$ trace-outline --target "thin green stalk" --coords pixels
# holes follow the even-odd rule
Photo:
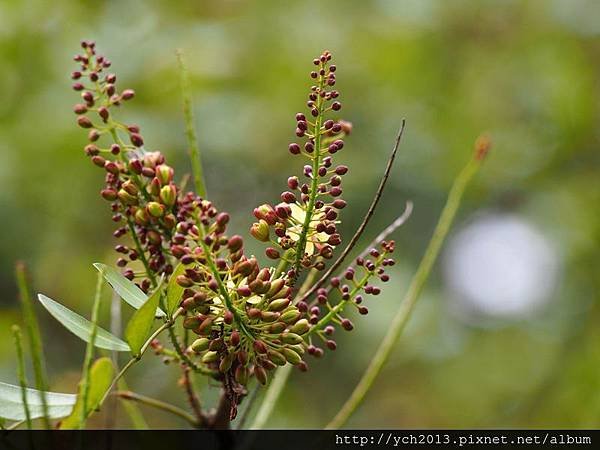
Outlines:
[[[176,54],[179,66],[181,87],[183,102],[183,108],[189,152],[194,178],[194,184],[198,195],[204,198],[206,197],[206,189],[204,179],[202,162],[198,144],[197,137],[194,125],[194,118],[191,99],[191,92],[189,82],[189,74],[184,59],[182,50],[177,50]]]
[[[351,395],[326,428],[331,429],[337,429],[344,425],[349,418],[356,410],[373,384],[389,357],[395,343],[405,327],[408,321],[425,283],[438,256],[442,245],[450,229],[464,193],[469,183],[481,165],[482,158],[486,153],[480,150],[475,155],[463,169],[455,180],[449,193],[448,198],[424,255],[412,280],[408,290],[388,330],[375,355]]]
[[[12,330],[17,356],[17,373],[21,390],[21,394],[25,415],[25,419],[28,429],[32,428],[30,412],[27,399],[27,383],[25,371],[25,365],[22,342],[22,336],[20,328],[18,325],[13,325]]]
[[[272,382],[271,382],[259,409],[250,428],[253,429],[262,429],[267,422],[285,386],[293,368],[291,364],[287,364],[286,366],[279,368],[275,374]]]
[[[97,333],[97,324],[101,299],[103,282],[103,276],[100,271],[97,276],[97,281],[91,317],[92,328],[90,335],[90,340],[87,342],[82,373],[81,389],[82,401],[83,406],[81,412],[79,427],[83,429],[87,417],[88,407],[87,409],[89,390],[89,374],[94,353],[94,346]]]
[[[149,397],[129,391],[118,391],[114,394],[123,400],[130,400],[165,411],[178,416],[189,422],[192,426],[197,427],[198,425],[196,418],[182,409],[176,406],[160,400]]]
[[[15,269],[17,285],[19,290],[22,309],[25,325],[25,329],[29,343],[30,352],[32,360],[36,388],[41,392],[40,395],[44,414],[43,421],[45,429],[51,429],[51,424],[48,415],[48,408],[46,394],[45,394],[48,389],[47,375],[46,371],[39,325],[37,319],[31,298],[26,268],[24,262],[18,262]]]

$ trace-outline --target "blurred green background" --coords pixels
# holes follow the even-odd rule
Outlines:
[[[121,119],[140,124],[149,148],[162,150],[181,174],[189,171],[174,49],[183,48],[191,72],[195,113],[211,199],[234,216],[232,230],[246,235],[255,205],[276,200],[288,176],[300,172],[302,162],[289,156],[286,146],[294,136],[294,114],[304,106],[313,58],[326,48],[335,55],[344,116],[355,127],[338,159],[352,168],[345,182],[344,232],[347,239],[361,219],[376,188],[401,118],[407,118],[406,134],[389,187],[364,239],[365,243],[402,212],[406,199],[415,202],[410,222],[396,233],[398,261],[391,281],[380,297],[369,301],[370,315],[355,319],[356,331],[339,335],[339,350],[311,363],[309,374],[294,374],[268,426],[272,427],[321,427],[332,417],[357,381],[383,334],[427,243],[454,176],[469,157],[474,139],[482,132],[490,134],[495,147],[465,199],[453,233],[485,217],[512,218],[542,242],[542,255],[500,234],[498,251],[478,248],[477,271],[467,274],[456,261],[475,261],[459,252],[471,236],[455,242],[455,257],[444,254],[393,357],[349,427],[599,427],[600,419],[599,199],[600,2],[592,0],[491,1],[380,0],[278,1],[147,1],[3,0],[0,4],[0,303],[0,380],[16,382],[10,324],[21,322],[13,273],[14,262],[20,258],[29,264],[36,292],[40,291],[88,315],[96,276],[92,261],[114,263],[112,226],[107,205],[98,195],[103,176],[84,158],[85,133],[77,129],[71,107],[78,97],[70,88],[69,76],[80,39],[93,39],[113,63],[121,88],[134,87],[138,96],[122,110]],[[85,346],[39,308],[53,391],[74,392]],[[131,388],[185,405],[184,395],[175,383],[177,372],[150,356],[127,378]],[[185,425],[163,414],[144,410],[152,426],[176,427]],[[504,302],[516,302],[511,314],[499,315],[476,303],[493,301],[501,310]],[[455,286],[460,274],[474,296]],[[103,324],[108,327],[109,297],[103,306]],[[130,426],[119,412],[117,426]],[[526,311],[535,297],[538,307]],[[101,415],[93,426],[105,426]]]

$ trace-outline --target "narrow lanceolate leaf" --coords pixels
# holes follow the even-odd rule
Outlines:
[[[102,273],[102,274],[107,281],[122,299],[134,308],[138,309],[145,303],[148,298],[144,292],[130,280],[126,278],[117,270],[104,264],[98,263],[94,263],[93,266]],[[165,313],[161,310],[157,308],[155,315],[158,317],[164,317]]]
[[[22,387],[0,382],[0,417],[5,419],[18,421],[26,419],[25,408],[22,399]],[[51,418],[59,418],[64,417],[70,414],[76,402],[76,395],[60,393],[45,392],[45,397],[47,401],[48,415]],[[27,403],[31,419],[39,418],[44,416],[44,412],[41,391],[27,388],[26,391]]]
[[[134,314],[127,325],[125,332],[125,337],[131,349],[131,351],[134,356],[138,356],[144,343],[150,334],[155,317],[155,313],[163,290],[161,285],[159,285],[152,295],[148,299]]]
[[[179,263],[176,267],[168,282],[166,297],[166,303],[167,311],[169,315],[173,313],[179,305],[183,294],[184,288],[178,284],[176,280],[179,275],[183,274],[186,268],[185,264]]]
[[[41,304],[47,309],[49,313],[71,332],[86,342],[90,341],[93,325],[90,321],[86,319],[55,301],[42,294],[38,294],[38,298]],[[95,342],[95,346],[104,349],[119,351],[129,351],[130,349],[127,343],[103,329],[97,326]]]
[[[102,357],[95,361],[90,370],[88,380],[87,405],[86,411],[83,413],[83,398],[81,390],[82,386],[80,385],[75,405],[70,415],[60,423],[60,429],[73,429],[78,428],[82,416],[87,418],[98,406],[106,391],[110,388],[114,373],[114,369],[111,360],[107,357]]]

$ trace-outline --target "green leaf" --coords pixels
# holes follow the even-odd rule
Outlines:
[[[162,284],[160,284],[148,299],[132,316],[125,330],[125,338],[129,344],[133,355],[138,356],[143,345],[150,334],[154,320],[157,307],[159,303],[162,292]]]
[[[111,360],[107,357],[102,357],[95,361],[90,370],[88,382],[87,406],[84,414],[82,414],[83,406],[82,385],[80,384],[76,403],[70,415],[60,423],[60,429],[75,429],[79,427],[82,415],[87,418],[92,412],[98,408],[100,402],[111,385],[114,373],[114,369]]]
[[[86,342],[90,341],[93,323],[53,300],[42,294],[38,294],[38,298],[42,305],[47,309],[50,314],[74,334]],[[94,346],[105,349],[119,351],[130,351],[128,344],[102,328],[98,327]]]
[[[98,263],[94,263],[93,265],[97,270],[101,272],[104,277],[118,295],[126,302],[134,308],[138,309],[145,303],[148,298],[144,292],[130,280],[126,278],[117,270],[104,264]],[[165,313],[161,310],[157,308],[155,315],[158,317],[164,317]]]
[[[184,288],[176,282],[177,277],[185,272],[186,267],[183,263],[179,263],[170,277],[167,288],[166,299],[166,304],[167,312],[170,316],[174,312],[179,305],[183,294]]]
[[[21,387],[1,382],[0,383],[0,417],[5,419],[18,421],[25,419],[25,409],[23,404]],[[76,402],[76,395],[50,392],[44,392],[48,408],[48,416],[51,418],[59,418],[64,417],[70,414]],[[44,413],[42,398],[42,392],[34,389],[26,388],[28,410],[32,419],[43,417]]]

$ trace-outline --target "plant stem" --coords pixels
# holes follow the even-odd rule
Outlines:
[[[292,370],[292,364],[287,364],[277,370],[258,411],[250,428],[253,429],[262,429],[268,420],[284,388]]]
[[[315,149],[312,164],[312,180],[310,189],[309,200],[306,210],[305,218],[297,244],[295,248],[296,252],[293,267],[297,277],[306,246],[307,235],[313,216],[316,199],[318,195],[318,189],[319,177],[318,172],[321,160],[321,128],[323,124],[324,105],[325,103],[324,99],[319,95],[317,101],[318,116],[316,117],[314,129],[314,145]],[[325,78],[321,75],[319,81],[319,87],[322,92]]]
[[[198,427],[204,426],[206,422],[204,414],[202,410],[200,402],[194,390],[193,386],[189,367],[183,367],[184,386],[189,404],[193,411],[194,412],[196,425]]]
[[[336,429],[344,425],[358,407],[373,384],[390,355],[394,345],[407,323],[426,281],[437,258],[442,245],[450,229],[464,193],[467,186],[481,165],[481,159],[473,157],[456,178],[449,193],[447,200],[428,246],[413,278],[406,294],[388,330],[375,355],[351,395],[331,422],[327,425],[326,429]]]
[[[405,120],[403,119],[391,154],[389,158],[381,180],[379,186],[363,220],[346,247],[337,259],[315,284],[310,287],[301,297],[299,301],[304,301],[309,297],[328,280],[331,275],[342,263],[353,248],[362,235],[372,216],[378,204],[386,184],[398,150],[403,134],[405,127]]]
[[[25,365],[22,342],[22,336],[20,328],[18,325],[13,325],[12,330],[17,357],[17,374],[21,390],[21,394],[25,415],[25,419],[28,430],[32,428],[30,411],[27,400],[27,383],[25,371]]]
[[[82,407],[79,428],[83,428],[88,414],[88,409],[87,405],[90,386],[89,385],[89,374],[94,352],[94,346],[97,333],[97,325],[103,282],[103,274],[98,271],[94,301],[92,309],[91,319],[92,327],[89,340],[86,346],[84,361],[82,372],[81,390],[82,400]]]
[[[177,406],[149,397],[129,391],[116,391],[115,395],[122,399],[135,401],[145,405],[153,407],[170,413],[178,416],[189,422],[192,426],[197,427],[198,423],[193,416]]]
[[[26,268],[24,262],[17,262],[15,270],[16,274],[16,279],[20,295],[22,309],[24,317],[26,334],[28,338],[34,373],[36,387],[40,392],[42,407],[44,413],[43,421],[45,429],[50,429],[51,425],[48,416],[48,408],[46,394],[48,387],[47,376],[43,354],[42,343],[39,326],[31,298]]]
[[[203,169],[194,123],[194,118],[191,99],[191,94],[189,82],[189,74],[183,56],[183,52],[180,48],[176,53],[179,66],[181,87],[183,103],[183,109],[186,128],[186,133],[189,149],[189,154],[192,166],[196,191],[199,196],[205,198],[206,196],[206,189],[204,180]]]

